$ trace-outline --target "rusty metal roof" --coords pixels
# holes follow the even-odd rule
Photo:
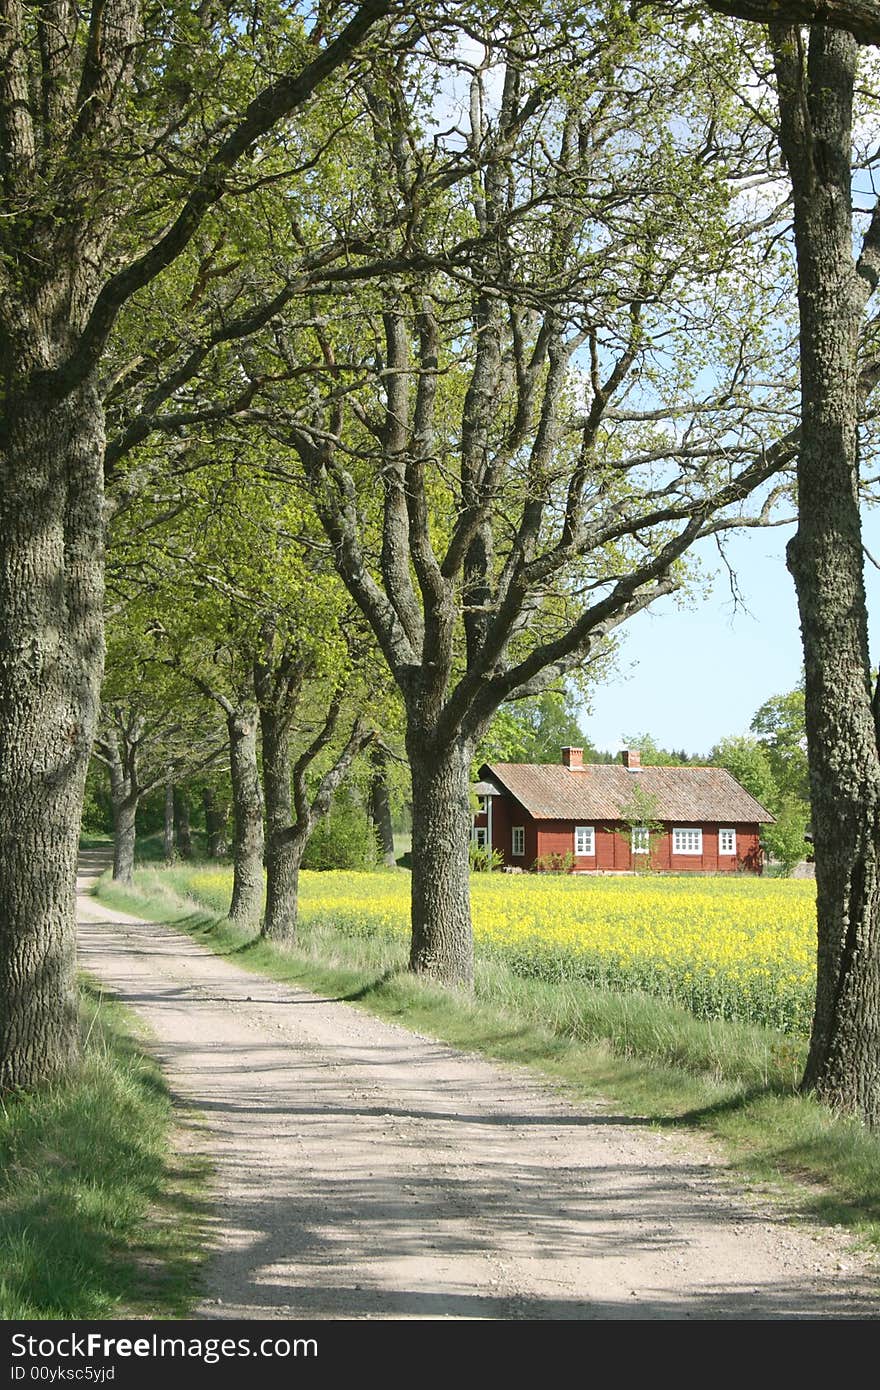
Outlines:
[[[574,771],[562,765],[486,764],[480,769],[481,778],[490,775],[521,803],[534,820],[631,820],[634,808],[633,791],[637,787],[654,801],[653,817],[681,824],[710,821],[737,823],[771,823],[776,819],[723,768],[684,766],[649,766],[634,772],[618,764],[591,764]]]

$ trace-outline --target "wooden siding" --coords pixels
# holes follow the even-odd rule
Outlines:
[[[573,854],[575,846],[575,821],[533,820],[516,800],[508,796],[494,796],[492,800],[492,846],[500,855],[505,866],[534,870],[537,858],[552,854]],[[719,824],[694,821],[681,823],[680,827],[699,828],[702,832],[702,853],[698,855],[672,854],[672,824],[667,822],[662,833],[653,837],[649,868],[659,872],[687,873],[762,872],[763,862],[758,825],[726,822],[722,828],[733,828],[736,833],[736,855],[718,855]],[[629,828],[620,821],[594,824],[594,855],[575,857],[574,872],[626,872],[645,866],[649,856],[631,855]],[[512,852],[512,829],[520,824],[525,830],[525,854],[515,857]],[[476,817],[475,825],[486,825],[487,816]]]

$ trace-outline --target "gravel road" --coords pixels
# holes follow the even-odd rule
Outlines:
[[[737,1191],[703,1141],[660,1133],[598,1105],[577,1108],[523,1072],[506,1069],[371,1017],[347,1004],[261,979],[203,950],[184,934],[107,908],[86,895],[94,865],[84,865],[79,903],[81,964],[146,1020],[173,1092],[196,1116],[183,1125],[183,1143],[209,1155],[215,1167],[212,1246],[198,1317],[212,1319],[822,1319],[878,1317],[880,1272],[842,1236],[785,1224],[775,1206]]]

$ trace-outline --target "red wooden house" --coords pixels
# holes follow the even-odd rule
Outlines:
[[[714,767],[641,767],[637,750],[624,751],[621,764],[583,764],[582,748],[563,748],[561,765],[483,764],[476,789],[480,809],[474,820],[473,837],[478,843],[491,845],[501,856],[505,866],[532,870],[548,863],[549,856],[573,856],[575,872],[626,872],[642,867],[671,872],[762,872],[763,860],[759,836],[760,826],[775,820],[726,770]]]

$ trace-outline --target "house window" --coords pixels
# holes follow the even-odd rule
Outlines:
[[[649,831],[648,827],[636,826],[631,829],[631,854],[648,854],[650,849],[649,838]]]
[[[487,844],[488,832],[486,827],[475,827],[473,834],[473,838],[476,845],[480,847],[483,847]]]
[[[719,855],[732,856],[736,854],[736,833],[734,828],[719,828]]]
[[[514,826],[512,829],[512,855],[518,857],[524,856],[525,852],[525,829],[521,826]]]
[[[577,826],[575,829],[575,855],[579,857],[586,856],[593,856],[595,852],[594,843],[594,827],[590,826]]]
[[[690,855],[702,855],[702,830],[698,828],[685,828],[679,827],[673,829],[673,843],[672,850],[673,854]]]
[[[485,794],[478,797],[478,814],[486,814],[488,809],[488,798]]]

